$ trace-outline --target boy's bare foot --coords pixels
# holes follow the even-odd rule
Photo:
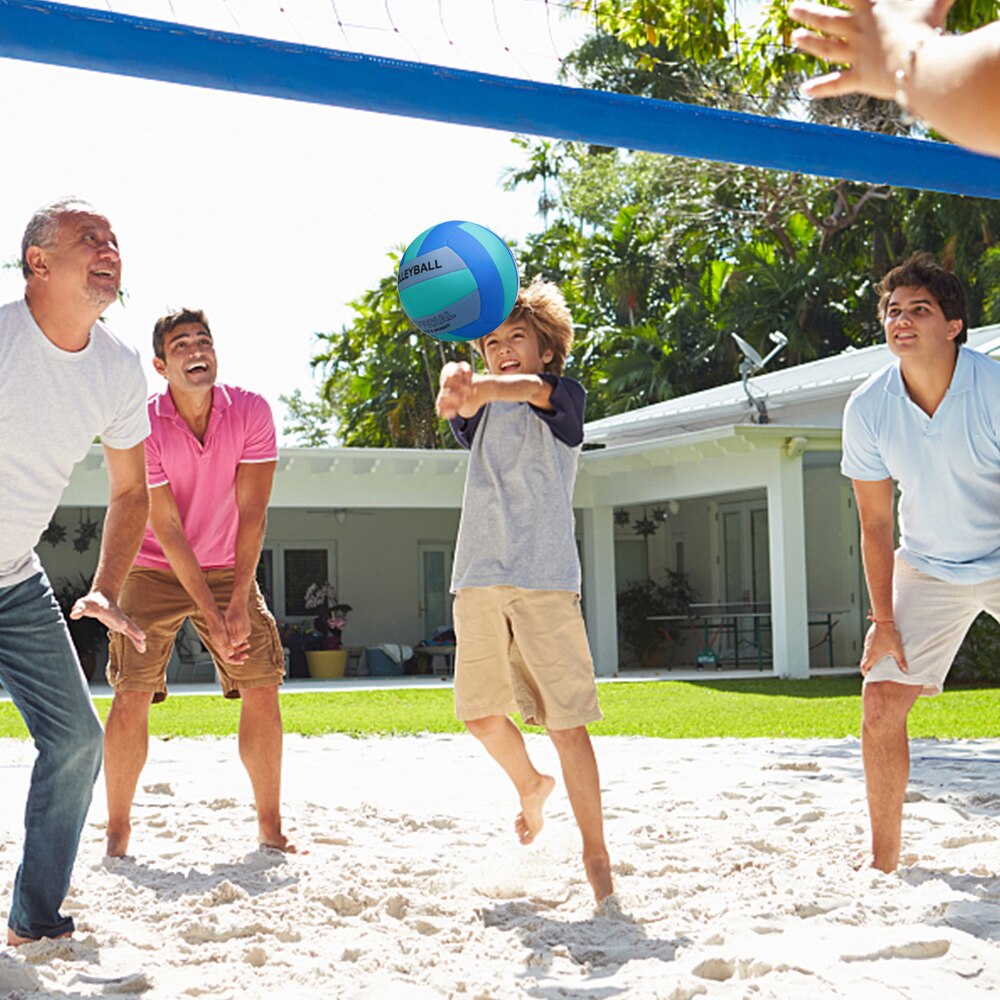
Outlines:
[[[587,877],[595,896],[595,901],[599,904],[613,893],[613,888],[609,855],[605,850],[589,857],[584,856],[584,866]]]
[[[106,833],[106,856],[111,857],[122,857],[126,856],[131,832],[130,827],[121,832],[108,829]]]
[[[7,942],[8,946],[14,947],[35,942],[40,939],[34,939],[18,935],[12,928],[8,927],[7,932]],[[72,932],[67,932],[56,937],[56,939],[72,938]]]
[[[515,830],[521,843],[525,845],[532,843],[544,825],[543,812],[545,802],[555,787],[555,780],[549,775],[540,775],[538,783],[532,792],[521,798],[522,810],[515,819]]]

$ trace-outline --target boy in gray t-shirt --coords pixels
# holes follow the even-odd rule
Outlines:
[[[533,767],[521,733],[508,715],[517,709],[526,723],[545,727],[557,750],[570,801],[582,835],[584,868],[598,903],[613,892],[609,858],[605,844],[598,770],[586,724],[602,718],[597,702],[594,670],[579,606],[580,572],[575,539],[572,493],[582,441],[585,393],[580,383],[560,376],[573,335],[571,316],[557,286],[537,280],[521,292],[507,321],[475,344],[490,372],[477,376],[466,362],[450,363],[442,370],[437,413],[450,420],[459,443],[471,451],[453,575],[457,645],[455,687],[456,713],[514,782],[522,805],[514,826],[521,843],[531,843],[543,827],[543,807],[556,782]]]

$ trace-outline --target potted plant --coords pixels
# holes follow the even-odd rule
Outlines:
[[[305,608],[320,610],[314,620],[314,633],[318,640],[315,647],[304,652],[311,677],[343,677],[346,669],[347,651],[342,648],[342,631],[348,622],[346,616],[353,608],[349,605],[339,601],[334,587],[328,582],[321,584],[311,584],[304,597]]]
[[[88,682],[92,679],[96,671],[97,654],[107,636],[107,628],[97,619],[90,617],[72,619],[69,614],[77,600],[90,592],[92,580],[80,573],[77,580],[66,577],[59,579],[53,591],[64,617],[83,672]]]
[[[662,583],[650,579],[629,583],[617,594],[617,619],[620,636],[625,646],[641,666],[666,665],[665,650],[665,633],[675,640],[681,635],[680,623],[649,621],[651,617],[663,615],[687,615],[696,595],[684,572],[666,571]]]

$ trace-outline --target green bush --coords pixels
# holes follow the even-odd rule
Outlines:
[[[965,638],[954,663],[949,679],[964,682],[981,682],[1000,683],[1000,624],[988,614],[982,614],[976,619]]]
[[[619,633],[624,645],[638,661],[642,661],[663,644],[663,635],[660,629],[661,623],[648,621],[649,617],[659,615],[688,615],[692,600],[697,596],[683,572],[666,571],[662,583],[650,579],[628,583],[617,595],[617,618]],[[674,639],[680,634],[679,622],[667,628]]]

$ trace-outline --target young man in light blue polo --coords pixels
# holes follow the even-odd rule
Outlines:
[[[889,272],[880,285],[879,313],[895,363],[872,376],[852,394],[844,414],[842,472],[853,480],[861,525],[862,552],[871,603],[870,621],[860,667],[864,678],[862,748],[872,832],[872,867],[890,873],[899,863],[903,802],[909,771],[907,716],[918,697],[938,694],[968,628],[982,610],[1000,621],[1000,363],[964,345],[968,322],[961,281],[920,252]],[[894,545],[894,482],[899,485],[899,548]]]

